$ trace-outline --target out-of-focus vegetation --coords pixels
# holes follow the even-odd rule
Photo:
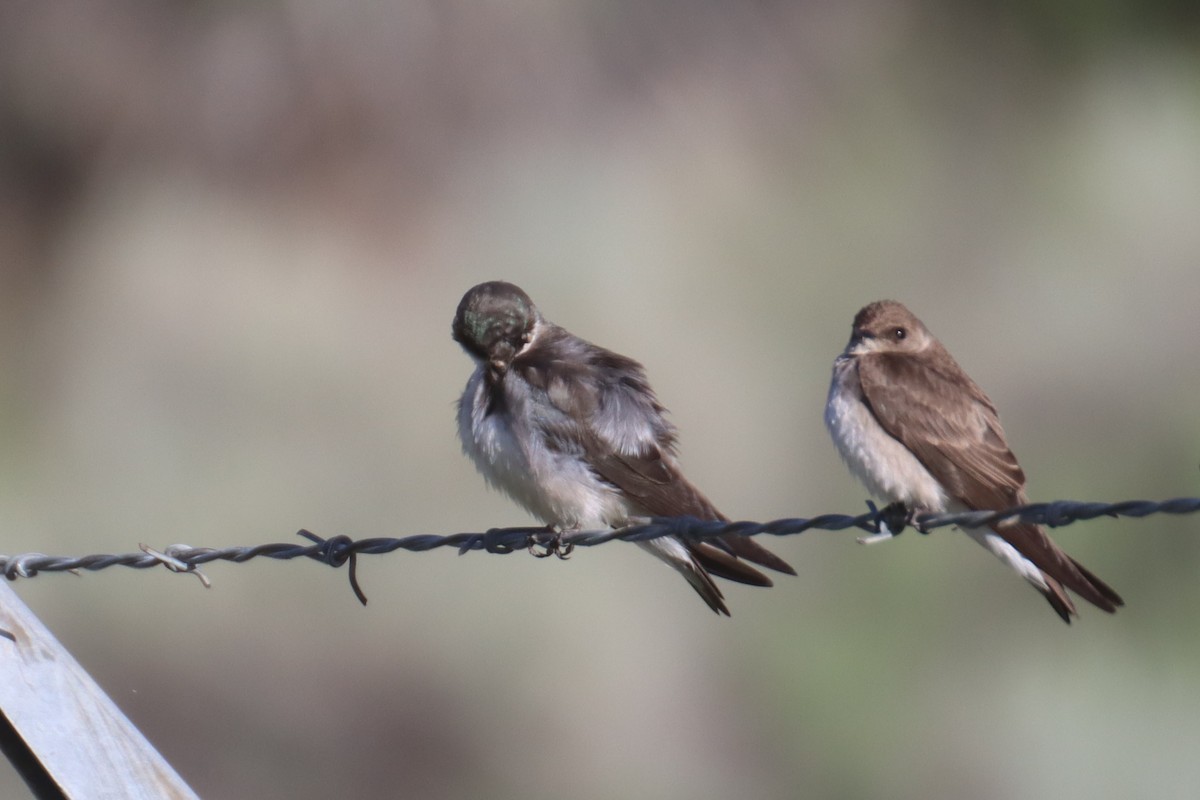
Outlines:
[[[827,3],[157,3],[6,3],[0,11],[0,516],[4,553],[133,551],[138,543],[212,545],[288,540],[297,528],[362,536],[470,530],[529,521],[513,504],[486,490],[455,443],[452,405],[471,368],[448,335],[458,297],[480,279],[507,278],[525,287],[552,320],[644,363],[680,429],[686,470],[730,516],[760,519],[860,509],[864,495],[837,460],[820,421],[829,369],[859,305],[889,295],[913,307],[997,402],[1036,499],[1160,498],[1200,492],[1200,20],[1185,3]],[[1191,797],[1200,781],[1200,519],[1092,522],[1055,532],[1065,548],[1124,594],[1129,607],[1112,618],[1088,608],[1066,629],[1038,595],[962,535],[946,531],[861,550],[844,534],[805,534],[773,545],[800,573],[769,591],[729,587],[733,620],[715,619],[673,573],[618,543],[561,562],[446,552],[363,559],[359,573],[372,602],[360,609],[338,572],[300,563],[210,566],[211,591],[187,577],[119,571],[23,581],[18,590],[203,797]]]

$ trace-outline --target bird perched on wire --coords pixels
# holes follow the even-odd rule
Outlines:
[[[851,337],[843,353],[835,359],[824,419],[842,458],[873,495],[904,505],[910,513],[974,510],[1000,510],[1026,504],[1025,475],[1008,445],[993,403],[917,317],[897,301],[879,301],[862,308],[854,319]],[[1038,525],[1007,520],[987,528],[966,529],[967,533],[1037,588],[1066,623],[1078,612],[1065,588],[1112,614],[1124,601],[1114,590],[1062,551]]]
[[[559,531],[619,527],[635,516],[691,516],[709,521],[726,519],[683,475],[676,460],[676,434],[638,362],[592,344],[545,319],[526,293],[514,284],[496,281],[479,284],[463,295],[453,322],[453,337],[477,364],[458,403],[458,430],[464,451],[491,486],[501,489],[532,514]],[[796,574],[786,562],[749,538],[730,535],[703,543],[667,536],[638,544],[679,572],[715,613],[730,614],[713,576],[756,586],[771,586],[773,582],[750,563],[788,574]]]

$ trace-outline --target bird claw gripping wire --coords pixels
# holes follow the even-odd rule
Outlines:
[[[929,530],[918,518],[923,515],[916,509],[911,509],[901,502],[892,503],[882,509],[878,509],[873,502],[868,500],[867,504],[869,509],[877,518],[877,531],[869,536],[858,537],[857,541],[861,544],[873,544],[894,538],[902,533],[906,527],[911,526],[921,534],[928,534]]]
[[[544,532],[531,533],[528,540],[528,552],[537,558],[543,558],[554,556],[561,560],[567,560],[575,548],[575,544],[563,541],[564,532],[552,526],[547,526]]]

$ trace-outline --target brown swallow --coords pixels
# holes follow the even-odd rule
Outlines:
[[[824,420],[843,459],[874,496],[905,505],[912,512],[951,512],[967,510],[1000,510],[1028,503],[1024,473],[1008,445],[995,406],[924,324],[901,303],[883,300],[863,307],[855,317],[850,342],[835,361]],[[1066,623],[1077,611],[1065,588],[1110,614],[1124,604],[1121,596],[1058,547],[1038,525],[1013,521],[965,531],[1037,588]]]

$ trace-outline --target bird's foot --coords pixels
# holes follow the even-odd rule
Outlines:
[[[555,556],[561,560],[567,560],[575,548],[574,544],[563,542],[563,531],[553,526],[547,526],[545,533],[534,534],[530,538],[528,549],[529,553],[537,558],[545,558],[551,556]]]
[[[858,543],[866,545],[887,541],[899,535],[907,526],[911,525],[921,533],[928,533],[921,527],[913,522],[918,510],[908,508],[905,504],[898,502],[891,503],[881,510],[877,510],[873,503],[868,502],[869,509],[878,515],[878,532],[857,539]]]
[[[917,518],[919,517],[937,512],[921,507],[916,507],[908,510],[906,520],[907,524],[914,528],[919,534],[928,535],[932,530]]]

